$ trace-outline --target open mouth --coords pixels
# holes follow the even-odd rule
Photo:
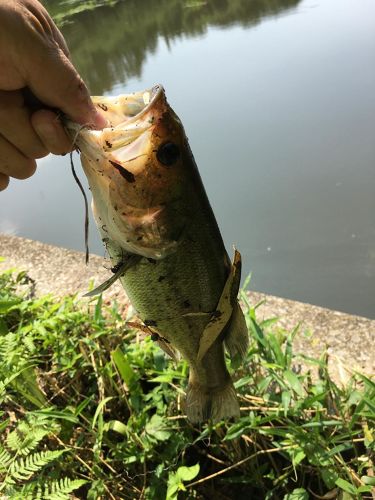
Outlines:
[[[92,99],[96,106],[100,109],[102,114],[106,117],[109,123],[108,128],[115,129],[121,128],[127,126],[136,121],[142,121],[143,119],[164,95],[164,88],[160,85],[156,85],[144,91],[121,95],[116,97],[102,97],[104,96],[93,97]]]
[[[164,107],[163,105],[166,101],[164,89],[161,85],[156,85],[151,88],[143,91],[115,96],[96,96],[91,98],[108,122],[108,126],[101,130],[86,128],[68,120],[65,125],[67,131],[72,138],[84,157],[88,158],[94,166],[94,170],[103,169],[100,159],[106,159],[115,168],[124,168],[134,176],[144,168],[145,160],[150,154],[150,140],[153,126],[158,115]]]

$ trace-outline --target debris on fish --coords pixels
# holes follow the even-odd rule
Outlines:
[[[146,91],[114,97],[94,97],[93,101],[108,120],[108,127],[99,131],[82,128],[77,124],[68,121],[66,125],[81,154],[81,161],[93,195],[92,206],[95,220],[116,272],[114,277],[94,291],[99,293],[119,278],[138,315],[162,347],[170,354],[178,351],[189,364],[189,380],[186,398],[186,413],[191,422],[200,422],[209,419],[213,421],[239,416],[239,406],[232,380],[226,366],[224,348],[236,360],[243,359],[248,349],[248,332],[244,316],[237,299],[241,272],[241,256],[237,250],[232,263],[229,258],[180,120],[168,104],[163,87],[158,85]]]

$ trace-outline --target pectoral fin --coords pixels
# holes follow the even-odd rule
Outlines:
[[[127,270],[138,262],[143,256],[133,254],[129,257],[120,267],[113,276],[112,276],[103,283],[94,289],[84,295],[84,297],[91,297],[100,294],[106,290],[116,282]]]
[[[229,275],[225,284],[216,309],[212,315],[211,319],[204,330],[201,338],[197,357],[197,361],[201,361],[204,356],[223,330],[230,319],[232,315],[234,305],[236,304],[241,275],[241,255],[235,248],[235,253]]]

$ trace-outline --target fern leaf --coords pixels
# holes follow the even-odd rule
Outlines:
[[[58,433],[60,429],[60,426],[57,421],[53,420],[50,413],[44,413],[30,412],[27,416],[28,423],[34,430],[36,427],[40,427],[49,431],[49,432],[53,432]]]
[[[35,449],[39,443],[45,436],[49,434],[50,430],[40,427],[32,428],[27,422],[23,421],[19,425],[17,429],[9,433],[6,441],[9,448],[17,453],[25,456]]]
[[[17,429],[9,433],[6,439],[6,443],[8,447],[9,448],[14,451],[19,451],[22,447],[22,442],[23,442],[22,438],[19,434]]]
[[[36,452],[24,458],[23,457],[16,460],[10,464],[8,475],[5,480],[6,483],[14,483],[15,479],[21,481],[28,480],[37,472],[62,455],[67,450],[54,450],[56,451],[46,450],[48,451]]]
[[[58,431],[60,425],[48,419],[48,416],[40,415],[36,417],[33,415],[28,417],[28,421],[24,420],[20,421],[16,429],[9,433],[6,439],[6,442],[9,449],[15,452],[19,455],[27,456],[31,452],[36,449],[37,446],[43,438],[52,432]]]
[[[35,500],[38,498],[40,499],[41,497],[36,497],[34,492],[33,494],[32,491],[29,487],[29,491],[24,490],[12,492],[11,491],[7,491],[7,500]],[[32,489],[35,489],[35,485],[34,488]]]
[[[38,481],[34,481],[26,484],[22,487],[20,491],[15,494],[10,496],[8,500],[42,500],[42,488]]]
[[[4,448],[0,447],[0,471],[6,471],[13,458],[11,454],[6,450]]]
[[[35,352],[36,348],[33,339],[29,336],[24,336],[23,338],[23,342],[26,348],[31,354]]]
[[[88,481],[77,479],[73,480],[66,477],[59,480],[53,481],[46,485],[44,491],[43,500],[68,500],[71,498],[69,494],[80,487]]]
[[[18,339],[15,333],[9,333],[5,337],[0,338],[0,359],[3,363],[8,364],[12,364],[15,359],[17,359],[17,355],[19,350],[19,344]]]

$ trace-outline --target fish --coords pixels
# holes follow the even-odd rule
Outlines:
[[[249,337],[245,317],[238,301],[241,273],[241,254],[235,249],[233,260],[229,258],[181,121],[170,106],[162,85],[156,85],[146,90],[117,96],[98,96],[91,99],[106,119],[108,126],[102,130],[92,130],[67,120],[66,127],[80,153],[81,162],[92,193],[92,209],[94,218],[113,266],[114,276],[88,295],[102,292],[116,280],[120,280],[143,326],[169,355],[185,358],[189,366],[189,375],[185,405],[187,418],[194,424],[209,420],[213,422],[239,416],[239,405],[232,379],[227,368],[225,351],[238,367],[248,351]]]

